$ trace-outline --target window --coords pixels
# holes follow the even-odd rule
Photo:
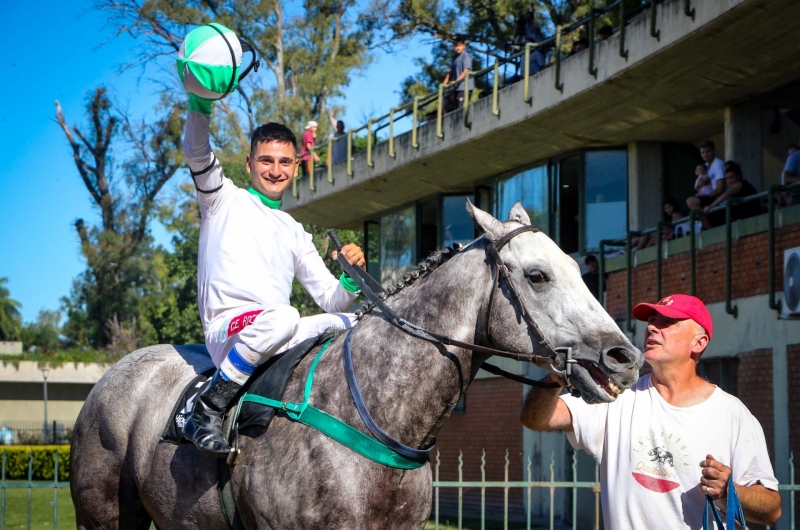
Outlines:
[[[721,357],[719,358],[701,359],[697,366],[697,372],[699,376],[704,378],[716,385],[724,391],[736,396],[738,395],[738,369],[739,359],[734,357]]]
[[[459,196],[442,196],[442,246],[447,247],[457,242],[462,243],[467,243],[472,241],[475,237],[475,224],[466,209],[466,203],[467,199],[474,202],[474,196],[457,195]]]
[[[507,220],[511,207],[519,200],[531,219],[531,223],[540,227],[544,232],[549,233],[549,184],[546,164],[522,172],[500,182],[496,185],[495,217],[502,221]]]
[[[619,149],[614,151],[586,151],[585,156],[585,251],[596,251],[599,247],[599,242],[604,239],[615,239],[624,237],[627,231],[627,152]]]
[[[367,264],[367,272],[375,278],[380,278],[380,223],[375,221],[366,221],[364,228],[365,245],[364,243],[365,256]]]
[[[380,248],[381,284],[389,285],[400,280],[403,273],[414,265],[416,261],[416,206],[413,205],[382,217],[380,223]]]
[[[568,254],[579,252],[580,230],[580,201],[579,188],[581,169],[581,157],[579,153],[563,159],[557,165],[557,178],[554,179],[558,187],[556,199],[557,203],[557,211],[556,222],[558,223],[556,240],[563,251]]]

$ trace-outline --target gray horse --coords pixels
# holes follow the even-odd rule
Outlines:
[[[142,349],[125,357],[105,374],[90,394],[75,425],[72,447],[71,491],[79,529],[146,529],[152,520],[160,529],[228,529],[216,491],[218,460],[200,453],[194,446],[159,443],[159,437],[184,386],[212,364],[203,347],[159,345]],[[388,468],[367,459],[303,424],[277,416],[266,433],[240,436],[241,457],[231,471],[234,496],[245,526],[250,529],[423,529],[431,511],[432,483],[430,464],[410,471]],[[618,392],[635,384],[643,359],[583,284],[577,264],[542,233],[526,232],[517,236],[500,251],[525,306],[553,346],[572,346],[576,360],[571,381],[588,401],[612,401]],[[356,375],[369,411],[387,434],[407,445],[422,448],[430,445],[487,356],[452,347],[446,348],[410,336],[387,323],[376,310],[371,312],[354,329],[351,348]],[[456,339],[510,351],[542,353],[502,282],[488,311],[494,269],[487,255],[487,245],[531,220],[518,202],[505,224],[468,203],[469,212],[486,234],[437,267],[429,260],[421,277],[388,299],[392,308],[407,320]],[[345,381],[341,356],[342,336],[332,342],[317,368],[311,403],[365,432]],[[308,354],[291,379],[283,399],[299,402],[313,356]]]

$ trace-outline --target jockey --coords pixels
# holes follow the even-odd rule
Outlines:
[[[221,165],[212,152],[209,141],[211,102],[191,94],[184,141],[184,152],[196,189],[201,218],[198,264],[198,304],[208,350],[218,370],[196,399],[194,408],[183,429],[184,436],[202,450],[219,457],[226,457],[231,449],[222,434],[222,417],[254,370],[271,356],[331,328],[345,329],[354,325],[354,316],[345,313],[359,295],[357,285],[345,274],[338,280],[329,272],[312,241],[312,236],[288,214],[279,210],[282,195],[290,186],[297,173],[299,163],[295,135],[285,126],[275,123],[260,126],[252,133],[250,152],[246,159],[246,167],[251,176],[251,187],[246,190],[238,187],[224,175]],[[288,304],[295,277],[327,314],[300,318],[298,311]],[[341,249],[350,263],[365,266],[364,253],[358,245],[348,244]]]

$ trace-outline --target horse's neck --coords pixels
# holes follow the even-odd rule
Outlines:
[[[370,315],[359,324],[353,339],[354,360],[365,400],[376,421],[391,435],[405,443],[415,446],[430,444],[473,377],[483,359],[470,351],[452,347],[446,348],[411,336],[392,326],[378,316]],[[465,342],[473,342],[491,284],[482,249],[476,248],[454,258],[394,301],[391,306],[400,316],[417,325]]]

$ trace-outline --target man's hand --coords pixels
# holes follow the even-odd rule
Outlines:
[[[363,251],[360,246],[352,243],[343,246],[342,251],[348,262],[353,265],[357,265],[362,268],[365,268],[366,263]],[[335,250],[330,254],[335,261],[338,257],[338,252]]]
[[[710,205],[705,207],[704,206],[703,211],[704,213],[708,213],[711,210],[712,206]]]
[[[714,500],[723,499],[727,499],[727,489],[729,478],[731,474],[731,468],[714,459],[712,455],[708,454],[706,459],[699,464],[702,469],[701,490]]]

